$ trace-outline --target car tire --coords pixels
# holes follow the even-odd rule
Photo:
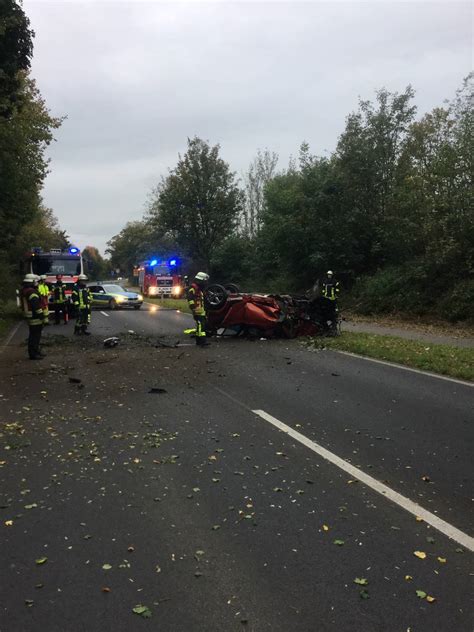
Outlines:
[[[135,310],[139,310],[141,307],[141,305],[135,305],[134,308]]]
[[[230,283],[231,284],[226,284],[224,287],[227,292],[233,294],[237,294],[240,292],[240,288],[236,284]]]
[[[116,310],[117,308],[117,304],[115,300],[113,299],[111,299],[108,304],[108,309],[112,310]]]
[[[215,284],[211,284],[205,291],[205,303],[207,308],[211,310],[217,310],[221,308],[225,304],[227,300],[228,294],[227,290],[221,285]]]

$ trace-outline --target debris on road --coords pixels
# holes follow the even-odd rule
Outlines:
[[[121,340],[117,337],[109,337],[103,341],[104,345],[104,347],[109,348],[111,348],[117,346],[120,341]]]

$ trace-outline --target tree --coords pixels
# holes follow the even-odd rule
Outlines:
[[[279,158],[277,153],[265,149],[263,152],[259,149],[256,156],[250,164],[247,172],[244,177],[245,189],[245,194],[241,220],[241,229],[243,234],[251,238],[255,237],[262,225],[262,219],[265,208],[265,198],[264,193],[265,187],[274,175]]]
[[[0,116],[9,117],[13,111],[21,102],[22,82],[21,73],[29,70],[33,51],[33,42],[34,33],[30,28],[30,23],[21,6],[16,0],[2,0],[0,7],[0,57],[1,61],[0,76]]]
[[[88,275],[98,280],[106,278],[109,273],[109,268],[108,263],[101,255],[97,248],[93,246],[86,246],[82,251],[83,258]]]
[[[242,196],[235,182],[235,174],[230,172],[229,165],[219,157],[219,144],[212,147],[206,142],[196,137],[188,140],[188,148],[184,156],[179,155],[178,164],[161,183],[154,192],[149,208],[149,216],[169,238],[174,239],[180,248],[198,264],[210,269],[213,254],[225,238],[232,233],[236,225],[236,221],[242,207]]]

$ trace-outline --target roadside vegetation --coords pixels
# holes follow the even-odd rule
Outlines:
[[[313,338],[304,344],[310,348],[317,349],[331,349],[350,352],[364,356],[392,362],[427,371],[465,380],[474,381],[474,349],[456,347],[408,340],[399,337],[362,333],[344,332],[341,336],[333,338]]]
[[[146,297],[144,301],[153,305],[155,305],[162,309],[178,310],[185,313],[191,313],[191,311],[186,300],[184,299],[150,298]]]

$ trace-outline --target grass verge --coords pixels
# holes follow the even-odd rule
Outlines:
[[[146,297],[145,302],[155,305],[164,309],[170,309],[179,310],[185,313],[191,313],[187,301],[183,299],[152,298]]]
[[[341,336],[334,338],[312,338],[308,343],[309,348],[342,350],[365,356],[396,363],[419,369],[466,380],[474,381],[474,349],[453,347],[448,345],[432,344],[409,340],[397,337],[364,333],[344,332]]]

